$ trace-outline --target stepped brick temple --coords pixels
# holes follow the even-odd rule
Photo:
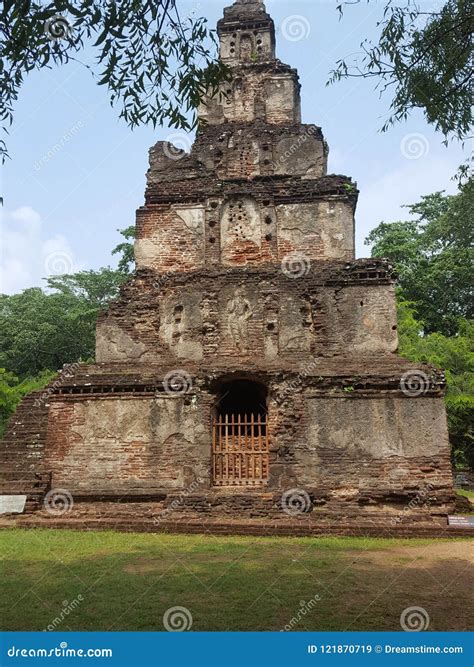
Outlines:
[[[178,523],[183,516],[230,520],[271,517],[289,522],[373,518],[421,517],[430,522],[453,509],[452,476],[441,373],[428,366],[418,366],[398,356],[394,269],[383,259],[354,259],[354,219],[358,190],[349,177],[327,174],[328,147],[318,126],[301,124],[299,74],[275,57],[275,26],[262,1],[236,0],[218,24],[222,59],[233,72],[218,94],[201,105],[199,131],[189,154],[164,141],[151,148],[145,202],[136,215],[136,272],[97,323],[96,363],[73,365],[47,390],[26,397],[9,424],[1,449],[3,494],[26,493],[28,508],[44,514],[43,495],[51,489],[66,490],[74,500],[74,512],[94,505],[97,517],[150,503]]]

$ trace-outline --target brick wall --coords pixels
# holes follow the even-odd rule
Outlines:
[[[144,273],[123,287],[121,296],[99,320],[97,339],[97,361],[102,362],[117,362],[130,359],[153,363],[158,357],[163,362],[177,363],[181,360],[197,361],[214,358],[217,353],[232,368],[237,367],[250,355],[262,369],[269,363],[310,363],[314,357],[344,355],[350,342],[352,349],[365,356],[378,353],[389,354],[396,351],[397,339],[394,288],[389,268],[381,262],[357,262],[342,266],[338,264],[303,264],[303,275],[296,279],[270,267],[219,269],[213,271],[189,272],[178,277],[174,273],[160,276]],[[244,346],[235,341],[233,304],[239,291],[243,303],[248,303],[249,317],[243,324]],[[373,278],[350,276],[351,271],[361,270],[364,277],[368,266],[375,273]]]
[[[370,397],[359,390],[347,398],[340,389],[330,398],[312,396],[311,381],[303,392],[292,388],[282,405],[276,398],[285,387],[269,381],[270,477],[264,492],[281,492],[291,488],[305,490],[319,507],[350,512],[360,507],[378,505],[402,505],[420,494],[419,511],[429,496],[432,507],[444,505],[451,500],[452,478],[446,434],[446,420],[440,409],[442,397],[423,397],[414,401],[390,391]],[[43,465],[52,472],[53,487],[67,488],[73,495],[150,495],[185,490],[196,485],[201,493],[212,493],[211,464],[211,415],[218,400],[218,394],[195,386],[185,397],[134,397],[130,395],[104,397],[99,401],[85,397],[57,397],[51,405],[48,427],[48,446]],[[419,426],[415,432],[411,426],[414,422]]]
[[[80,365],[61,387],[54,387],[39,404],[27,397],[13,418],[0,451],[0,460],[16,470],[41,468],[53,472],[53,484],[83,495],[172,495],[199,483],[202,488],[186,501],[200,512],[216,504],[224,511],[251,511],[263,517],[274,512],[275,496],[301,486],[311,497],[312,507],[325,507],[341,515],[391,507],[398,510],[428,488],[434,514],[452,508],[452,482],[444,403],[444,378],[436,369],[397,358],[397,332],[393,268],[384,260],[354,260],[354,214],[359,191],[349,177],[327,174],[328,148],[319,127],[301,124],[300,90],[297,72],[275,58],[275,26],[260,2],[245,1],[228,8],[219,26],[223,56],[232,69],[233,79],[200,109],[201,122],[195,142],[188,152],[161,141],[151,148],[145,202],[137,212],[136,273],[97,322],[97,364]],[[211,416],[224,383],[237,379],[259,382],[268,389],[268,426],[270,437],[270,479],[264,493],[213,489],[210,476]],[[403,394],[401,380],[406,373],[418,373],[428,384],[416,397]],[[165,381],[169,373],[184,373],[190,381],[189,393],[171,396]]]

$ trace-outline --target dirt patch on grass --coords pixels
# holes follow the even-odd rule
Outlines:
[[[401,630],[400,619],[407,607],[423,607],[429,617],[429,630],[468,630],[473,624],[470,568],[473,563],[473,540],[426,541],[362,539],[208,538],[202,537],[105,534],[88,535],[65,531],[45,534],[48,539],[40,540],[34,534],[18,532],[3,536],[11,558],[3,567],[8,574],[0,598],[0,613],[7,629],[41,630],[51,622],[50,600],[73,600],[81,589],[76,587],[82,582],[90,591],[85,601],[67,618],[70,630],[163,630],[162,617],[168,608],[178,603],[193,611],[193,629],[200,631],[281,630],[304,604],[317,595],[321,599],[298,623],[297,630]],[[63,561],[51,558],[51,548],[58,554],[69,554]],[[76,559],[69,557],[76,543],[78,550]],[[24,595],[30,588],[35,595]]]
[[[324,580],[330,598],[337,597],[337,625],[344,616],[348,623],[337,628],[346,630],[379,629],[400,630],[399,619],[405,609],[415,606],[425,609],[430,619],[429,630],[455,630],[464,631],[472,627],[473,619],[472,595],[469,583],[472,579],[474,561],[473,540],[466,541],[434,542],[427,545],[400,545],[368,551],[351,551],[341,560],[346,564],[336,578]],[[350,597],[344,594],[350,581]]]
[[[352,553],[353,561],[358,562],[361,566],[365,564],[369,566],[374,565],[391,568],[398,563],[403,563],[409,567],[410,563],[417,567],[421,561],[427,564],[439,563],[441,561],[463,561],[465,565],[469,564],[474,565],[474,540],[452,541],[448,542],[436,542],[426,545],[407,546],[391,547],[387,549],[371,550],[365,553],[355,552]]]

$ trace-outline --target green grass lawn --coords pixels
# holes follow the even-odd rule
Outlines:
[[[458,495],[460,495],[468,498],[472,501],[474,501],[474,491],[472,491],[461,489],[457,489],[456,491]]]
[[[279,630],[290,624],[292,618],[301,618],[293,627],[297,630],[400,630],[400,613],[409,606],[423,607],[429,613],[431,630],[466,630],[472,625],[471,572],[468,558],[472,540],[399,540],[352,538],[260,538],[81,532],[40,529],[29,530],[9,529],[0,531],[1,563],[1,625],[4,630],[43,630],[55,622],[56,630],[163,630],[163,614],[172,606],[186,607],[193,616],[193,630]],[[61,611],[72,606],[69,614]]]

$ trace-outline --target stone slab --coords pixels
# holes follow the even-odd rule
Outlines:
[[[4,495],[0,497],[0,514],[17,513],[23,513],[25,508],[27,497],[26,495]]]
[[[448,522],[450,526],[454,526],[458,528],[474,529],[474,516],[464,515],[457,515],[455,516],[448,516]]]

